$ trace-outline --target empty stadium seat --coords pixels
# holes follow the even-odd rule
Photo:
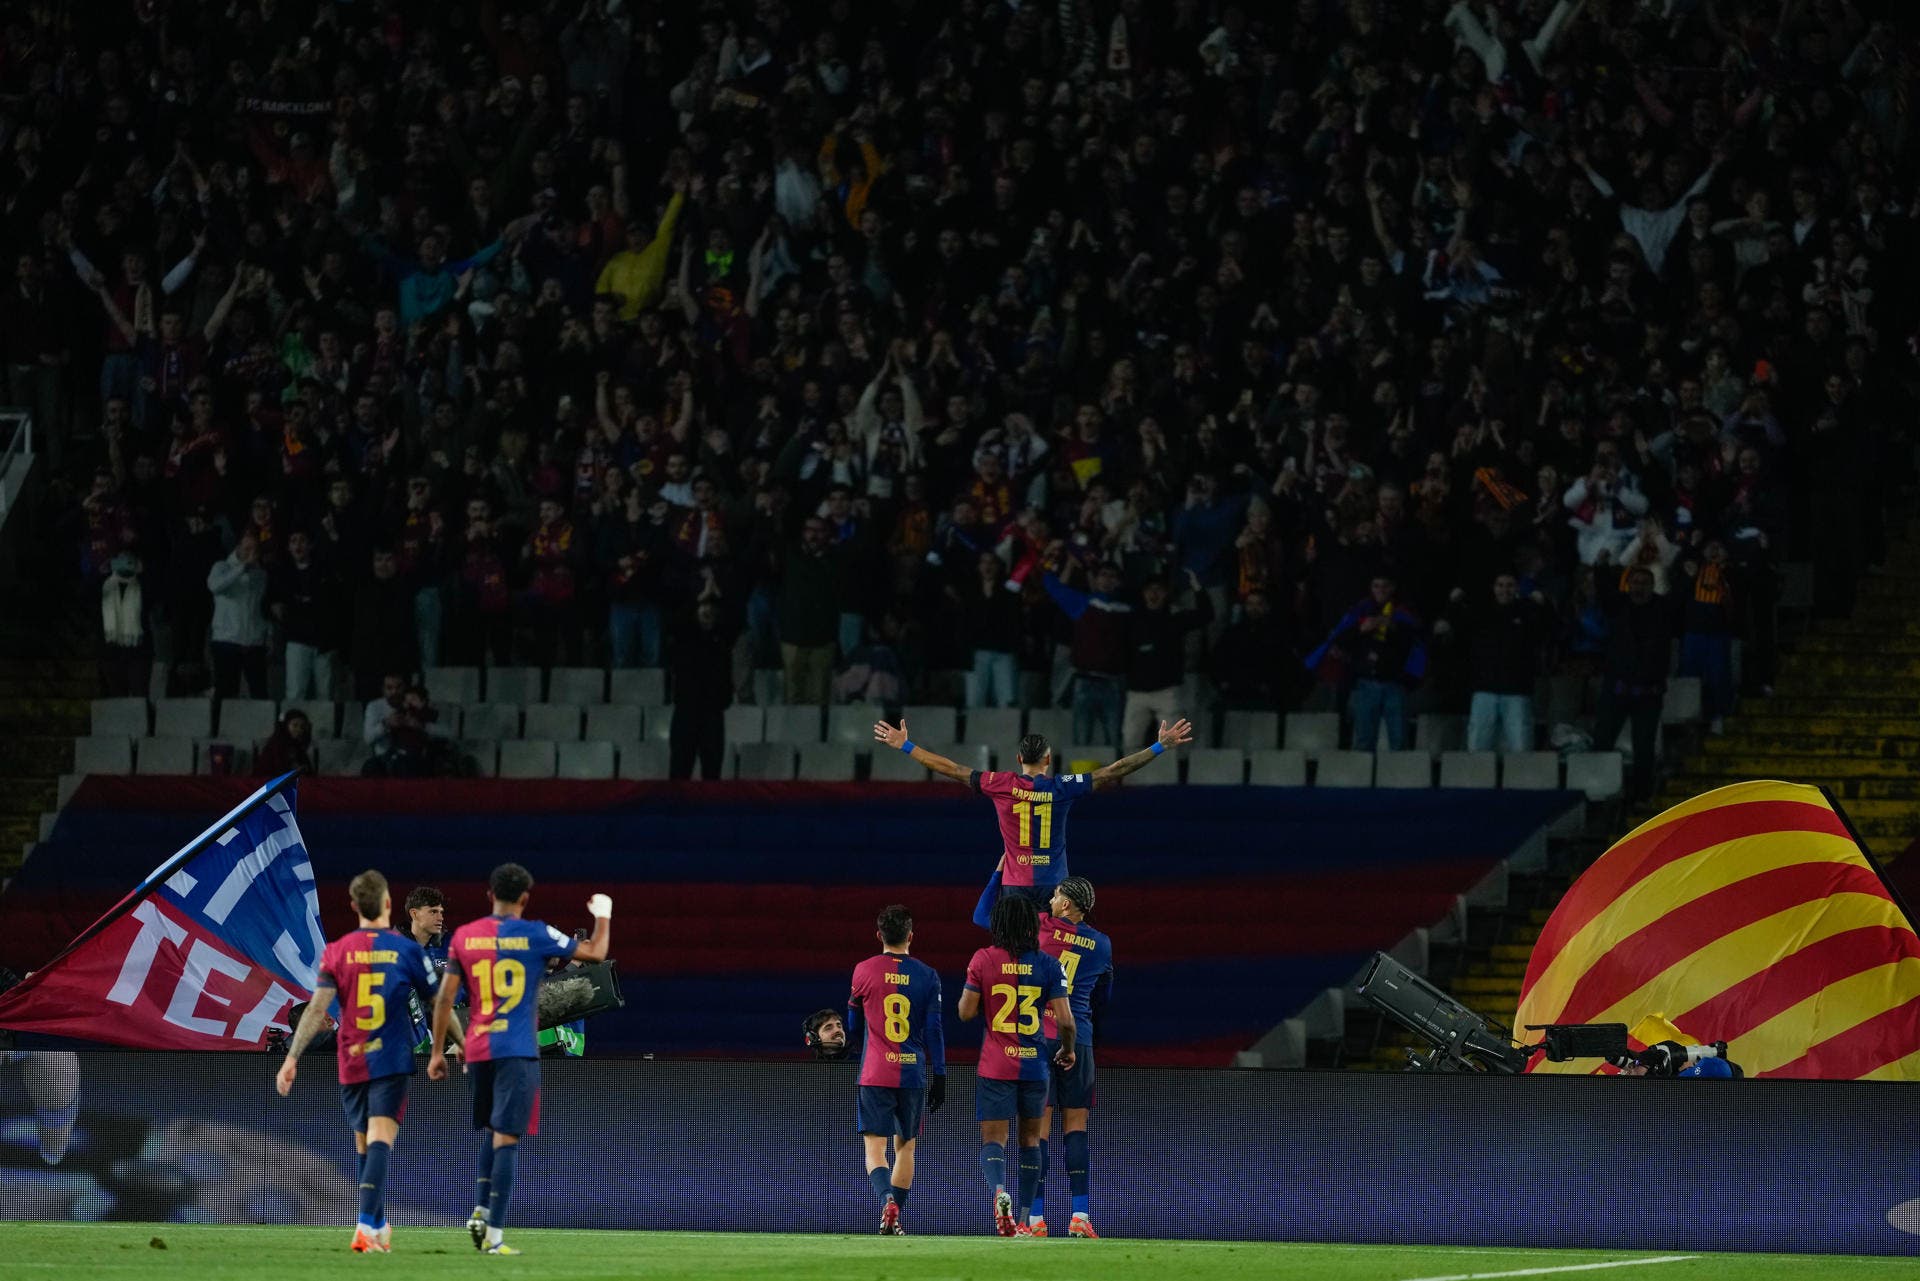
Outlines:
[[[457,743],[457,751],[471,760],[477,777],[489,778],[498,777],[500,743],[494,740],[466,739]]]
[[[1610,799],[1621,794],[1624,781],[1624,765],[1621,753],[1614,751],[1592,751],[1571,755],[1567,758],[1566,786],[1570,789],[1584,792],[1589,799],[1597,801]]]
[[[191,775],[194,771],[195,750],[192,738],[172,736],[155,736],[142,739],[135,746],[134,772],[141,775]]]
[[[466,666],[462,667],[428,667],[422,673],[424,686],[433,702],[463,704],[479,702],[481,698],[481,675],[479,667]]]
[[[734,752],[734,777],[745,780],[786,781],[794,779],[796,748],[786,743],[744,742],[736,746]]]
[[[574,703],[557,703],[532,704],[525,709],[524,735],[527,739],[560,742],[575,742],[581,739],[582,708]]]
[[[283,705],[281,714],[291,710],[300,710],[308,716],[313,740],[328,740],[340,738],[343,730],[340,706],[332,701],[295,701]],[[350,704],[344,728],[346,737],[358,738],[362,735],[363,704]]]
[[[499,704],[528,704],[542,702],[544,697],[542,671],[537,667],[490,667],[485,674],[485,697],[487,702]]]
[[[846,746],[858,751],[869,751],[874,745],[873,726],[885,717],[884,708],[872,705],[857,704],[832,706],[827,712],[826,743]]]
[[[663,705],[643,708],[644,724],[641,738],[643,742],[663,744],[670,743],[672,722],[675,713],[672,707]]]
[[[97,774],[104,775],[127,775],[133,772],[133,737],[119,734],[98,734],[76,739],[74,745],[74,772],[79,775]]]
[[[764,742],[765,712],[761,707],[747,705],[737,705],[726,709],[724,716],[724,740],[729,745]]]
[[[1448,751],[1440,755],[1440,786],[1444,788],[1495,788],[1497,781],[1498,756],[1491,752]]]
[[[1114,750],[1103,745],[1079,744],[1055,745],[1053,747],[1055,774],[1090,772],[1112,762],[1115,758]]]
[[[1186,782],[1190,785],[1239,785],[1245,782],[1247,770],[1247,753],[1236,748],[1201,748],[1189,752]]]
[[[599,668],[555,668],[550,675],[548,698],[551,702],[559,704],[576,704],[586,706],[603,703],[606,699],[608,681],[606,672]]]
[[[1023,711],[1016,708],[982,708],[966,711],[966,735],[970,741],[992,743],[1007,751],[1013,750],[1022,736]]]
[[[855,776],[855,753],[851,747],[839,744],[803,745],[799,750],[798,778],[805,781],[838,782],[851,781]]]
[[[468,706],[463,710],[459,732],[465,739],[497,741],[520,738],[521,709],[518,704],[489,702]]]
[[[1276,749],[1248,753],[1248,783],[1254,786],[1302,787],[1307,785],[1307,756],[1299,749]]]
[[[614,704],[599,704],[586,707],[586,720],[585,739],[591,741],[604,741],[618,743],[642,741],[643,711],[637,706]]]
[[[638,668],[634,669],[616,669],[611,674],[610,685],[611,701],[624,704],[636,704],[648,707],[664,706],[667,702],[664,670],[657,668]]]
[[[150,723],[148,703],[144,698],[112,698],[92,700],[90,728],[92,735],[100,737],[118,736],[130,739],[148,735]]]
[[[957,712],[952,706],[914,705],[903,708],[902,714],[915,741],[937,746],[952,743],[959,737]]]
[[[156,701],[153,733],[155,737],[191,739],[209,736],[213,729],[212,703],[206,698],[167,698]]]
[[[1310,760],[1322,753],[1339,749],[1340,718],[1337,712],[1290,712],[1285,717],[1283,746],[1288,749],[1302,751]]]
[[[1228,710],[1223,714],[1220,742],[1222,748],[1246,751],[1273,749],[1279,745],[1280,717],[1276,711]]]
[[[1431,757],[1435,757],[1446,751],[1463,749],[1466,745],[1467,717],[1435,713],[1423,713],[1416,718],[1413,747]]]
[[[237,744],[251,745],[269,739],[274,731],[276,720],[276,705],[269,700],[229,699],[219,705],[218,738]]]
[[[618,751],[617,775],[622,780],[660,780],[668,777],[670,761],[669,750],[665,743],[648,742],[635,745],[622,744]]]
[[[1554,752],[1508,753],[1502,760],[1502,787],[1511,790],[1557,790],[1560,786],[1560,757]]]
[[[555,776],[557,760],[557,744],[551,740],[509,740],[500,744],[499,778],[532,779],[551,778]]]
[[[1383,788],[1414,789],[1426,789],[1433,786],[1433,757],[1425,750],[1380,752],[1376,755],[1375,786]]]
[[[1025,717],[1026,732],[1044,735],[1050,743],[1056,746],[1070,741],[1073,732],[1072,715],[1068,711],[1048,708],[1029,710]],[[980,739],[985,737],[977,733],[973,737]]]
[[[1690,724],[1701,719],[1703,712],[1703,696],[1701,678],[1682,676],[1671,679],[1665,692],[1661,717],[1662,724]]]
[[[818,706],[781,706],[765,708],[765,722],[762,736],[764,741],[799,746],[818,744],[822,741],[821,710]]]
[[[1149,763],[1143,768],[1125,777],[1124,786],[1160,786],[1180,784],[1183,761],[1187,753],[1183,751],[1170,751],[1162,754],[1161,758]]]
[[[615,776],[616,751],[614,743],[607,741],[562,742],[557,745],[557,777],[564,779],[585,780],[610,780]]]
[[[320,774],[328,776],[360,776],[370,755],[370,751],[364,743],[356,739],[338,739],[316,744],[314,751],[315,762]]]
[[[930,777],[929,772],[903,753],[882,749],[873,752],[870,774],[872,781],[889,782],[924,782]]]
[[[1334,788],[1370,788],[1374,783],[1375,757],[1372,752],[1328,750],[1320,754],[1314,782],[1316,786]]]

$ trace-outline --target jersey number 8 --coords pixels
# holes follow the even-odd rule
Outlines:
[[[994,1015],[991,1026],[995,1032],[1006,1034],[1032,1035],[1040,1029],[1040,1015],[1038,1004],[1043,991],[1040,987],[998,984],[991,988],[991,995],[1004,999]],[[1017,1025],[1013,1015],[1017,1004],[1019,1014]]]
[[[910,1038],[910,1022],[911,1002],[907,996],[896,993],[887,996],[882,1003],[884,1018],[884,1035],[888,1041],[899,1045]]]

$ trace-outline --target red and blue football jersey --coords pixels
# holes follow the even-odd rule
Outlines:
[[[978,1076],[998,1080],[1046,1080],[1050,1074],[1042,1017],[1048,1002],[1069,995],[1058,961],[1041,950],[1016,956],[995,945],[976,950],[969,964],[965,988],[980,995],[986,1024],[978,1067]]]
[[[571,958],[579,943],[574,938],[541,922],[506,916],[489,916],[458,927],[449,943],[446,976],[465,985],[470,1002],[464,1054],[469,1063],[511,1058],[537,1058],[537,991],[551,957]]]
[[[857,1023],[866,1030],[858,1085],[924,1089],[930,1076],[945,1074],[941,984],[936,972],[923,962],[905,955],[884,954],[862,961],[853,972],[849,1002],[849,1033]]]
[[[1052,775],[1027,775],[1004,771],[973,771],[970,780],[974,790],[993,799],[1002,833],[1005,858],[1000,869],[1004,886],[1052,886],[1067,878],[1066,822],[1071,803],[1092,791],[1092,777],[1086,774]]]
[[[424,952],[414,940],[387,928],[360,928],[335,940],[324,950],[318,972],[318,984],[337,990],[339,1022],[336,1038],[339,1079],[345,1085],[416,1070],[408,1000],[417,993],[433,998],[433,976]]]
[[[1112,952],[1110,938],[1084,922],[1077,923],[1042,912],[1039,918],[1041,950],[1058,960],[1069,990],[1069,1001],[1076,1023],[1076,1040],[1084,1044],[1092,1039],[1091,995],[1104,976],[1111,982]],[[1053,1015],[1049,1012],[1043,1016],[1043,1030],[1049,1040],[1058,1038]]]

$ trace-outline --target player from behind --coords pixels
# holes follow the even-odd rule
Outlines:
[[[390,928],[391,897],[383,874],[370,869],[353,879],[348,890],[360,923],[356,929],[331,943],[321,957],[317,984],[275,1079],[278,1092],[286,1097],[295,1081],[299,1057],[325,1025],[336,993],[341,1007],[336,1043],[342,1099],[360,1157],[359,1214],[351,1246],[355,1252],[387,1252],[391,1246],[384,1199],[390,1156],[404,1112],[415,1063],[407,999],[416,992],[433,999],[432,975],[425,953],[414,940]]]
[[[973,771],[910,741],[905,719],[896,728],[883,721],[874,725],[875,740],[905,753],[932,772],[964,784],[994,800],[1002,835],[1003,856],[976,913],[976,922],[986,928],[992,905],[1003,891],[1025,897],[1037,908],[1044,908],[1052,896],[1052,888],[1067,877],[1067,817],[1072,804],[1086,793],[1118,787],[1124,777],[1138,770],[1169,749],[1193,740],[1189,721],[1162,722],[1155,744],[1087,774],[1053,775],[1052,748],[1043,734],[1028,734],[1018,743],[1018,768],[1013,771]]]
[[[505,863],[493,870],[489,882],[493,914],[457,928],[450,942],[447,969],[433,1007],[434,1052],[429,1063],[429,1078],[446,1080],[449,1065],[440,1050],[463,984],[469,991],[469,1014],[465,1048],[474,1128],[485,1131],[476,1180],[476,1204],[467,1226],[476,1248],[491,1254],[519,1254],[503,1240],[517,1167],[519,1141],[538,1129],[540,1067],[536,1037],[539,986],[549,958],[603,961],[608,954],[612,902],[606,894],[593,894],[587,906],[595,921],[591,937],[584,942],[524,915],[534,880],[520,864]]]
[[[882,952],[860,963],[853,971],[846,1024],[848,1045],[865,1032],[859,1080],[857,1127],[863,1137],[868,1175],[883,1208],[879,1235],[904,1235],[900,1221],[913,1183],[916,1143],[923,1127],[922,1111],[935,1112],[944,1104],[946,1079],[941,986],[936,971],[909,956],[914,924],[906,907],[896,904],[882,910],[875,925]],[[888,1139],[894,1140],[895,1163],[887,1166]]]
[[[1039,1171],[1038,1148],[1050,1074],[1042,1022],[1044,1010],[1056,1020],[1058,1036],[1057,1064],[1070,1071],[1076,1060],[1076,1028],[1060,964],[1040,949],[1038,913],[1026,897],[1007,894],[994,903],[989,920],[993,943],[973,953],[956,1011],[963,1022],[985,1012],[987,1020],[977,1072],[976,1115],[982,1134],[982,1170],[993,1196],[996,1231],[1002,1236],[1032,1235],[1025,1224],[1017,1223],[1005,1178],[1005,1149],[1011,1122],[1018,1121],[1021,1205],[1032,1202]]]
[[[1055,889],[1048,911],[1039,917],[1039,947],[1060,963],[1077,1029],[1077,1046],[1072,1068],[1054,1067],[1047,1107],[1042,1114],[1038,1152],[1039,1172],[1035,1195],[1026,1210],[1029,1229],[1037,1236],[1048,1236],[1043,1210],[1044,1181],[1050,1164],[1049,1137],[1053,1108],[1060,1108],[1073,1211],[1068,1230],[1071,1237],[1096,1238],[1090,1219],[1089,1168],[1087,1126],[1096,1091],[1093,1038],[1095,1006],[1103,1008],[1113,980],[1111,939],[1085,922],[1096,900],[1091,882],[1077,876],[1068,878]],[[1057,1030],[1051,1013],[1043,1018],[1043,1030],[1057,1058]]]

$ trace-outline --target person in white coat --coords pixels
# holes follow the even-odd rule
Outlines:
[[[259,563],[257,543],[250,532],[242,536],[228,556],[212,565],[206,582],[213,598],[211,641],[216,696],[223,699],[237,695],[243,673],[250,698],[267,699],[267,659],[268,625],[262,609],[268,578]]]

